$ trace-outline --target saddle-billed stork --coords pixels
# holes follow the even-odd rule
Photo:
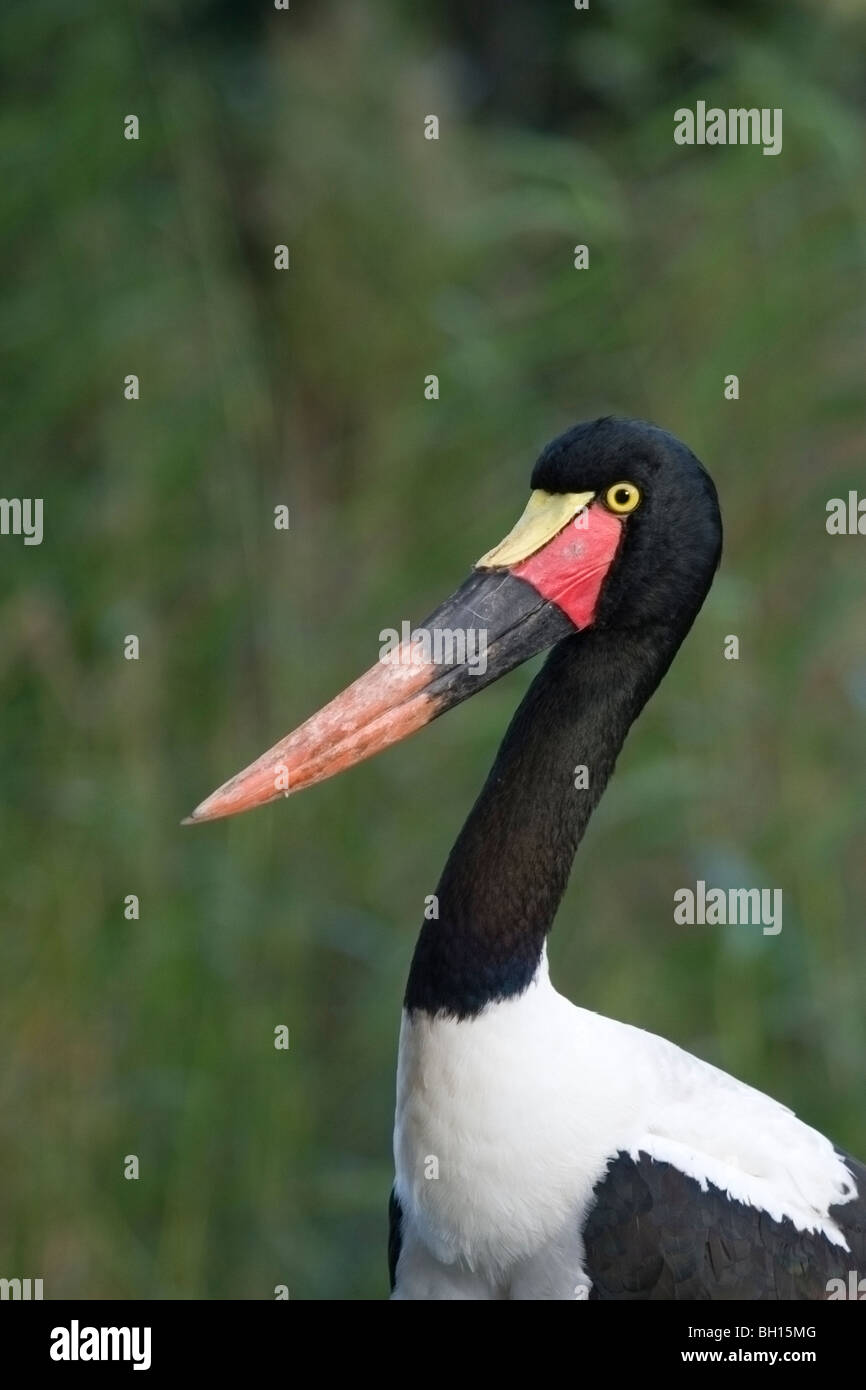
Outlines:
[[[192,823],[228,816],[314,784],[403,738],[542,649],[554,647],[509,726],[491,772],[453,848],[419,935],[406,990],[399,1051],[389,1254],[394,1299],[823,1299],[832,1279],[866,1272],[866,1170],[782,1105],[658,1037],[571,1005],[550,983],[545,945],[578,845],[632,723],[660,682],[705,599],[721,554],[721,524],[715,486],[691,451],[669,433],[641,421],[607,418],[577,425],[545,447],[534,468],[529,505],[510,534],[479,561],[469,579],[404,644],[196,809]],[[470,631],[487,664],[441,656]]]

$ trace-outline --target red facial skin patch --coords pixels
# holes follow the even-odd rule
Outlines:
[[[540,550],[511,569],[512,574],[530,583],[542,597],[557,605],[580,630],[589,626],[594,620],[602,585],[617,551],[623,535],[623,522],[600,504],[593,503]]]

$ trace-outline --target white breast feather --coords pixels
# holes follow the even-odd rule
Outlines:
[[[490,1005],[472,1020],[404,1018],[401,1031],[395,1134],[396,1185],[406,1225],[437,1261],[461,1264],[494,1280],[507,1279],[509,1269],[582,1229],[594,1186],[618,1151],[664,1160],[705,1186],[709,1181],[735,1199],[849,1248],[828,1209],[857,1195],[852,1177],[828,1140],[798,1120],[790,1110],[656,1036],[575,1007],[552,988],[544,958],[532,986],[518,998]]]

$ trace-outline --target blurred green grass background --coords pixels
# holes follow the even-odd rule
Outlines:
[[[727,526],[724,564],[699,624],[632,737],[582,850],[551,946],[556,984],[578,1002],[663,1034],[775,1095],[846,1147],[865,1154],[864,539],[826,536],[825,502],[863,484],[864,17],[860,4],[794,0],[764,5],[627,1],[588,12],[525,0],[467,16],[461,4],[232,4],[49,4],[11,6],[2,14],[4,321],[3,495],[45,497],[44,544],[2,538],[2,978],[0,982],[0,1275],[44,1278],[46,1297],[270,1298],[277,1283],[308,1299],[382,1297],[394,1068],[401,992],[423,905],[531,671],[518,672],[408,744],[291,802],[233,822],[182,832],[177,822],[205,795],[375,660],[379,629],[424,615],[515,520],[539,446],[574,420],[611,412],[648,417],[684,438],[715,474]],[[700,876],[717,885],[783,887],[784,931],[674,927],[672,893]],[[784,108],[784,150],[676,148],[672,111],[697,101]],[[273,270],[274,244],[291,247],[291,271]],[[291,532],[272,529],[276,504],[291,506]],[[439,143],[422,139],[426,113],[441,117]],[[572,269],[574,244],[590,245],[590,270]],[[141,660],[122,659],[125,634],[140,635]],[[141,400],[123,400],[123,377],[140,375]],[[723,377],[740,375],[741,400],[723,400]],[[121,138],[126,113],[140,116],[140,141]],[[726,634],[740,635],[740,662],[722,659]],[[141,921],[123,919],[128,893],[141,895]],[[440,375],[441,400],[424,401],[426,374]],[[288,1054],[272,1047],[278,1023],[292,1030]],[[122,1178],[128,1153],[140,1156],[140,1181]]]

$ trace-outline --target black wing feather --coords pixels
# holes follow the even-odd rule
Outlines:
[[[819,1234],[798,1231],[788,1219],[778,1222],[766,1213],[733,1200],[711,1183],[704,1192],[699,1183],[666,1162],[655,1161],[642,1152],[636,1160],[620,1152],[595,1188],[595,1202],[585,1226],[586,1271],[592,1281],[591,1300],[824,1300],[830,1278],[847,1279],[851,1268],[866,1272],[866,1167],[843,1154],[860,1195],[830,1212],[851,1248],[848,1252]]]
[[[396,1280],[396,1271],[402,1243],[402,1210],[394,1188],[392,1188],[389,1199],[389,1223],[388,1260],[390,1288],[393,1293]]]

